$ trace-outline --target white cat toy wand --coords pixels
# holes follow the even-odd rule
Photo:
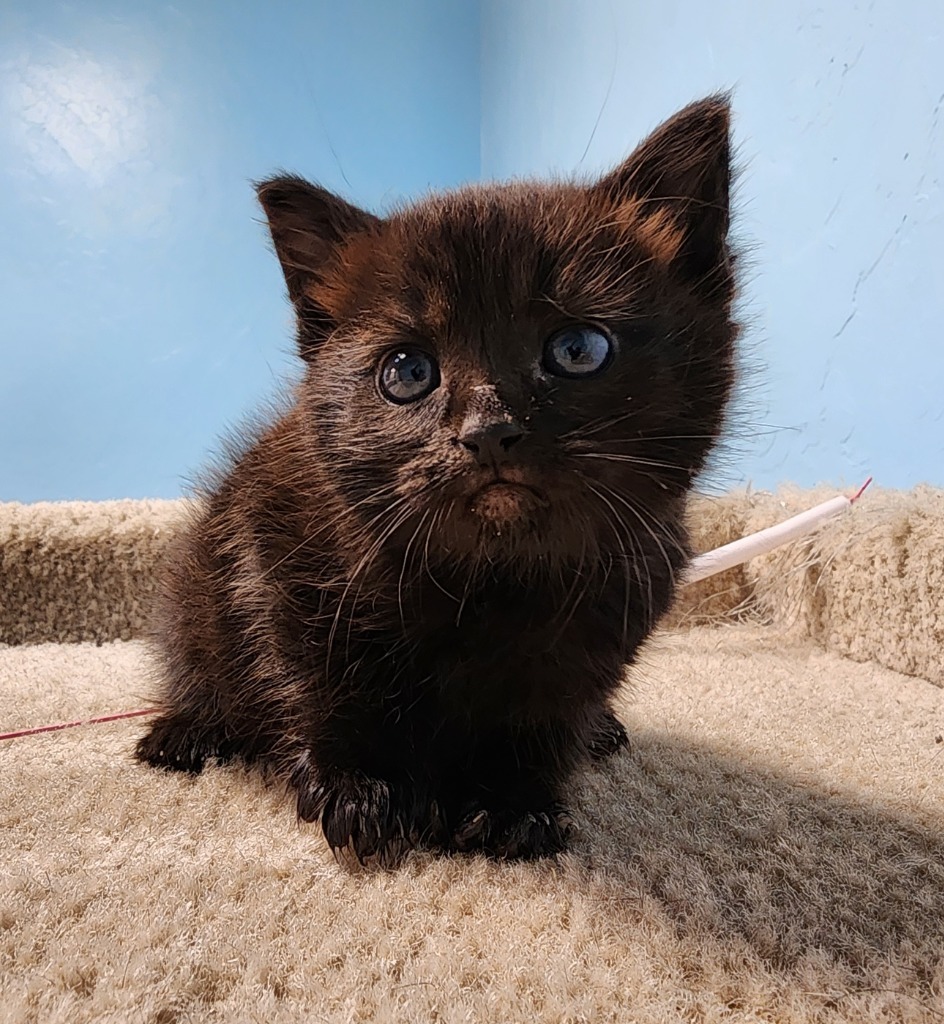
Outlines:
[[[692,560],[682,582],[686,585],[696,582],[743,563],[809,533],[819,525],[852,507],[870,485],[873,479],[871,475],[853,496],[839,495],[780,523],[701,555]]]
[[[847,510],[860,498],[872,481],[871,476],[856,494],[851,497],[840,495],[773,526],[699,556],[692,561],[682,582],[687,585],[709,577],[774,549],[790,541],[805,535],[822,523]],[[139,709],[93,718],[28,728],[0,734],[0,741],[7,740],[79,726],[109,722],[121,719],[156,714],[155,709]]]

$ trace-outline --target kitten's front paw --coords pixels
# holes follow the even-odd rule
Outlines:
[[[226,761],[231,757],[232,753],[227,744],[207,729],[192,721],[174,717],[162,716],[154,720],[148,732],[136,744],[135,755],[138,760],[154,767],[193,774],[200,774],[208,760]]]
[[[408,851],[419,845],[431,823],[421,820],[416,801],[404,790],[384,780],[370,777],[359,772],[333,772],[314,784],[298,786],[297,808],[299,816],[306,821],[321,821],[323,833],[335,857],[342,862],[352,857],[362,865],[376,864],[382,867],[395,867]]]
[[[533,811],[520,811],[508,809],[492,810],[481,807],[473,807],[463,816],[452,836],[451,848],[459,852],[481,851],[494,858],[505,860],[527,860],[556,855],[563,851],[574,828],[570,813],[559,804],[552,804],[542,809]]]

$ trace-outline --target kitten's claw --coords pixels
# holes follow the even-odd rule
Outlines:
[[[624,726],[611,711],[607,710],[601,717],[595,727],[588,744],[588,749],[591,759],[596,762],[602,761],[624,747],[628,746],[629,740]]]
[[[470,814],[460,823],[453,835],[453,843],[456,849],[461,852],[467,852],[482,847],[489,830],[489,818],[487,810],[481,809]]]
[[[573,821],[568,811],[555,803],[542,810],[528,811],[474,809],[465,816],[453,833],[451,849],[464,853],[480,851],[493,858],[504,860],[527,860],[551,856],[563,851],[574,828]]]
[[[386,868],[396,866],[409,850],[416,847],[430,823],[421,820],[417,803],[408,792],[381,779],[372,778],[358,772],[337,772],[328,774],[323,781],[309,784],[301,780],[307,773],[308,760],[304,757],[293,777],[297,790],[297,809],[300,818],[307,821],[320,821],[326,841],[340,863],[349,863],[352,859],[362,866],[374,865]]]

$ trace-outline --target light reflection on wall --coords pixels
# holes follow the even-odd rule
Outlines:
[[[85,0],[70,3],[3,0],[0,17],[0,500],[174,496],[206,458],[220,435],[297,371],[281,274],[270,252],[250,181],[283,166],[305,173],[368,207],[478,176],[478,5],[427,0],[292,0],[239,4],[216,0],[174,5],[161,0]]]
[[[125,61],[121,68],[97,58],[94,54],[48,42],[5,62],[2,73],[3,120],[8,127],[9,143],[19,156],[14,177],[21,184],[24,200],[55,206],[58,221],[72,230],[95,237],[119,226],[124,233],[156,231],[171,202],[173,189],[184,180],[166,161],[172,147],[168,144],[173,125],[166,108],[151,86],[155,73],[153,63],[141,59]]]

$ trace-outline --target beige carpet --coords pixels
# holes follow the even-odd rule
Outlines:
[[[927,489],[904,494],[879,493],[809,542],[691,589],[637,671],[622,708],[633,748],[578,780],[572,799],[581,833],[572,851],[555,864],[495,865],[480,859],[415,857],[396,873],[345,873],[329,858],[317,829],[295,823],[290,802],[251,773],[217,768],[194,780],[148,772],[129,760],[140,719],[0,743],[0,1021],[60,1022],[525,1021],[944,1021],[944,690],[940,689],[944,643],[944,494]],[[174,503],[118,503],[106,505],[0,506],[0,639],[21,641],[0,650],[0,731],[137,706],[149,672],[145,653],[132,636],[139,630],[156,558],[180,515]],[[818,494],[728,496],[699,502],[693,510],[702,548],[816,501]]]

